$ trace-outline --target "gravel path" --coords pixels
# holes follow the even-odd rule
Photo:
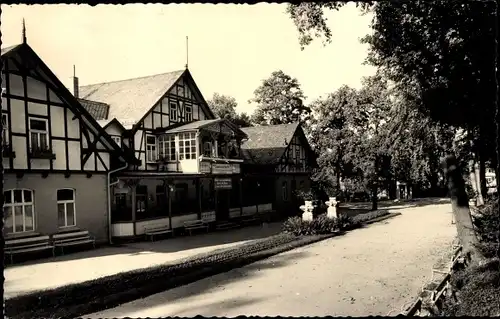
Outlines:
[[[396,315],[404,304],[414,301],[423,284],[430,279],[432,266],[450,247],[457,230],[451,223],[451,204],[446,204],[389,210],[402,212],[400,216],[356,230],[342,236],[290,251],[259,262],[174,289],[84,317],[153,317],[176,316],[223,316],[232,317],[240,315],[279,316],[353,316],[386,315],[393,309],[392,315]]]

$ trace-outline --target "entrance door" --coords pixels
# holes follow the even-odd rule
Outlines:
[[[216,220],[217,222],[230,220],[229,219],[229,210],[230,190],[226,189],[220,189],[216,190],[216,199],[217,203],[216,210]]]

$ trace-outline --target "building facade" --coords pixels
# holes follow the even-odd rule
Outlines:
[[[109,237],[108,186],[108,173],[118,167],[122,167],[135,162],[132,154],[126,154],[63,85],[28,44],[25,42],[18,45],[2,49],[1,56],[3,61],[2,76],[2,159],[4,171],[4,232],[5,238],[34,236],[40,234],[47,235],[76,230],[88,230],[100,242],[107,242]]]
[[[216,223],[229,221],[254,214],[289,215],[301,205],[295,200],[294,191],[301,187],[309,188],[309,175],[314,159],[309,145],[299,124],[276,125],[241,129],[228,120],[216,118],[203,97],[190,72],[185,70],[120,81],[81,86],[74,90],[75,95],[106,131],[125,149],[131,150],[142,163],[119,173],[113,188],[112,215],[113,237],[132,237],[144,234],[147,227],[160,226],[175,228],[182,227],[184,222],[191,220],[202,220]]]

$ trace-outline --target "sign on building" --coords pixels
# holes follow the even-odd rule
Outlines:
[[[215,178],[214,181],[214,188],[217,189],[231,189],[232,187],[232,182],[231,178]]]
[[[233,168],[231,164],[227,164],[217,163],[212,165],[212,174],[232,174],[233,172]]]

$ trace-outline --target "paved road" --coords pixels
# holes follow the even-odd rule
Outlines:
[[[425,281],[430,279],[432,266],[449,249],[456,234],[455,226],[451,224],[451,204],[421,206],[420,207],[392,209],[403,215],[349,233],[344,236],[327,240],[278,255],[251,265],[129,303],[84,317],[153,317],[176,316],[225,316],[232,317],[240,315],[281,316],[350,316],[387,315],[391,310],[398,309],[390,315],[396,315],[403,304],[413,301]]]

